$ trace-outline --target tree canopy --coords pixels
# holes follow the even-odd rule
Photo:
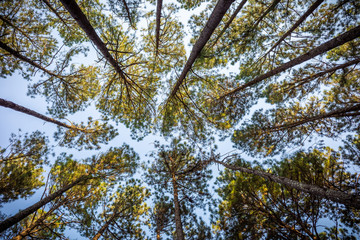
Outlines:
[[[6,239],[149,239],[360,239],[360,195],[359,191],[360,145],[360,2],[356,0],[198,0],[194,1],[132,0],[2,0],[0,4],[0,77],[1,91],[8,91],[4,82],[15,78],[27,86],[27,97],[17,93],[11,99],[0,95],[0,107],[58,128],[52,132],[36,127],[25,133],[20,130],[0,139],[0,209],[19,203],[11,212],[0,212],[0,237]],[[1,126],[10,129],[26,128],[30,123],[23,121],[22,126]],[[45,108],[32,105],[33,98],[39,100]],[[231,152],[223,151],[223,143],[232,145]],[[147,144],[151,145],[151,151],[146,152]]]

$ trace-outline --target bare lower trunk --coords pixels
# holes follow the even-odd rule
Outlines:
[[[122,1],[124,5],[125,9],[126,10],[128,19],[131,26],[134,27],[131,17],[130,11],[128,6],[126,0],[122,0]]]
[[[294,59],[268,72],[253,79],[253,80],[246,83],[220,96],[219,99],[222,99],[228,96],[230,96],[246,88],[254,85],[266,79],[284,71],[302,63],[308,60],[326,52],[332,49],[342,45],[347,42],[354,40],[360,36],[360,26],[358,26],[344,33],[339,36],[332,39],[325,43]]]
[[[360,209],[360,197],[352,194],[349,194],[335,190],[329,189],[324,187],[320,187],[316,185],[314,185],[303,183],[284,177],[277,176],[270,173],[264,171],[256,170],[238,166],[233,166],[217,160],[213,159],[212,161],[216,163],[220,164],[229,169],[236,170],[242,172],[251,174],[259,176],[266,179],[286,186],[303,192],[308,193],[316,197],[328,199],[332,201],[337,202],[356,209]]]
[[[162,0],[157,0],[156,17],[156,31],[155,35],[156,47],[155,45],[156,57],[158,54],[159,45],[160,39],[160,32],[161,16],[162,4]]]
[[[182,223],[181,218],[180,204],[178,198],[178,191],[176,179],[174,174],[173,176],[172,179],[173,190],[174,204],[175,216],[176,232],[177,240],[184,240],[184,235]]]
[[[115,219],[118,213],[116,211],[110,218],[100,229],[97,233],[93,238],[92,240],[98,240],[101,236],[106,230],[109,226],[111,222]]]
[[[59,190],[55,192],[44,198],[38,202],[29,207],[6,219],[0,223],[0,233],[11,227],[39,209],[56,198],[62,195],[62,194],[78,184],[86,180],[87,178],[86,176],[82,176],[70,184],[65,186]]]
[[[75,0],[60,0],[63,5],[83,30],[90,39],[103,55],[106,60],[113,66],[115,70],[120,76],[124,81],[126,83],[131,84],[127,78],[126,78],[124,73],[117,61],[113,58],[103,41],[100,38],[93,27],[92,26],[87,18],[78,5]]]
[[[209,39],[227,11],[234,0],[219,0],[209,18],[207,22],[198,39],[194,45],[187,61],[182,72],[175,85],[168,99],[173,98],[185,79],[186,75],[190,70],[193,64],[199,55],[201,51]]]
[[[43,120],[49,122],[56,124],[56,125],[70,129],[77,130],[85,132],[87,131],[85,129],[81,129],[74,126],[68,125],[59,121],[36,112],[32,110],[14,103],[10,101],[0,98],[0,106],[1,106],[15,110],[35,117]]]

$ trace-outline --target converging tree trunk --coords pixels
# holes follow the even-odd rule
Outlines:
[[[104,225],[103,225],[92,239],[93,240],[98,240],[101,236],[107,229],[110,225],[113,220],[117,217],[118,213],[118,212],[115,211],[112,215],[109,220],[106,221]]]
[[[76,126],[69,125],[39,113],[25,107],[19,105],[13,102],[0,98],[0,106],[1,106],[12,109],[16,111],[24,113],[35,117],[43,120],[49,122],[56,124],[56,125],[70,129],[76,130],[84,132],[87,132],[88,130],[76,127]]]
[[[29,207],[6,219],[0,223],[0,233],[11,227],[39,209],[56,198],[60,196],[65,192],[82,182],[88,179],[88,177],[86,176],[82,176],[70,184],[65,186],[57,191],[44,198],[38,202]]]
[[[127,17],[131,26],[134,27],[131,17],[130,11],[128,6],[126,0],[122,0],[123,3],[127,14]]]
[[[332,39],[302,55],[266,73],[254,78],[254,79],[220,96],[219,99],[222,99],[228,96],[230,96],[246,88],[254,85],[268,78],[273,76],[286,70],[302,63],[308,60],[326,52],[332,49],[342,45],[347,42],[354,40],[360,36],[360,25]]]
[[[316,197],[328,199],[332,201],[337,202],[356,209],[360,209],[360,197],[356,195],[350,194],[335,190],[310,184],[302,183],[285,177],[277,176],[273,174],[259,170],[251,169],[245,167],[235,166],[213,159],[212,162],[220,164],[229,169],[230,169],[259,176],[266,179],[286,186],[303,192],[308,193]]]
[[[134,82],[131,83],[128,78],[126,78],[125,74],[121,68],[121,67],[117,61],[113,58],[103,41],[102,41],[89,21],[78,5],[75,0],[60,0],[61,2],[67,10],[90,39],[103,55],[106,60],[113,66],[115,70],[120,76],[124,81],[124,83],[126,83],[130,85],[135,84]]]
[[[181,218],[181,214],[180,205],[178,197],[178,188],[175,175],[173,172],[172,177],[173,194],[174,200],[175,219],[176,228],[176,232],[177,240],[184,240],[184,235],[182,223]]]
[[[158,51],[160,40],[160,33],[161,17],[162,4],[162,0],[157,0],[156,17],[156,30],[155,36],[156,46],[155,52],[156,50],[156,56],[158,55]]]
[[[216,28],[219,24],[225,14],[233,2],[235,0],[219,0],[209,18],[207,22],[198,39],[194,45],[187,61],[182,72],[177,81],[168,98],[168,100],[174,97],[177,92],[185,79],[186,75],[190,70],[193,64],[200,54],[201,51],[210,38]]]

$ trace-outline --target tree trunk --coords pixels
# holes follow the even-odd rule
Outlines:
[[[48,74],[65,82],[67,82],[63,79],[57,74],[48,70],[37,63],[33,61],[25,56],[22,55],[17,51],[13,49],[0,40],[0,47],[12,55],[29,64],[36,68],[37,68]]]
[[[353,116],[360,115],[360,112],[351,113],[351,112],[358,111],[360,110],[360,104],[355,104],[355,105],[348,107],[340,109],[326,113],[311,117],[298,121],[295,122],[273,127],[269,129],[272,132],[284,130],[293,128],[302,125],[306,123],[315,121],[328,118],[335,117]]]
[[[175,95],[184,81],[187,74],[190,70],[197,57],[199,56],[201,51],[209,39],[227,11],[234,0],[219,0],[209,18],[197,41],[194,45],[187,61],[182,72],[175,85],[169,96],[167,101],[175,96]]]
[[[101,236],[106,230],[109,226],[111,222],[115,219],[118,213],[119,212],[114,212],[113,214],[108,221],[107,220],[105,224],[104,224],[93,238],[92,240],[98,240]]]
[[[127,16],[130,24],[134,29],[134,27],[131,17],[130,11],[128,6],[126,0],[122,0],[123,3],[126,11],[127,12]]]
[[[243,0],[239,5],[230,18],[221,31],[218,35],[216,39],[214,41],[210,48],[212,48],[219,40],[225,32],[229,27],[233,21],[236,17],[239,12],[240,12],[242,8],[245,4],[247,1],[248,0]]]
[[[50,209],[49,211],[44,214],[39,218],[32,224],[28,227],[22,231],[16,236],[11,239],[13,240],[20,240],[29,235],[36,227],[40,226],[45,219],[53,212],[61,206],[67,201],[65,200],[63,201],[61,201]]]
[[[78,184],[88,179],[88,177],[86,176],[82,176],[70,184],[65,186],[59,190],[55,192],[44,198],[38,202],[29,207],[6,219],[0,223],[0,233],[11,227],[19,222],[42,207],[56,198],[62,195],[62,194]]]
[[[172,178],[173,193],[174,199],[174,206],[175,214],[176,232],[177,240],[184,240],[184,235],[182,223],[181,218],[180,204],[178,198],[178,191],[176,179],[174,174],[173,173]]]
[[[274,49],[287,37],[303,22],[304,22],[309,15],[317,9],[324,0],[318,0],[310,6],[310,7],[298,20],[280,39],[268,50],[264,56],[266,55]]]
[[[49,122],[56,124],[56,125],[70,129],[76,130],[84,132],[87,132],[87,130],[85,129],[78,128],[74,126],[68,125],[64,123],[36,112],[32,110],[14,103],[10,101],[0,98],[0,106],[1,106],[15,110],[35,117],[43,120]]]
[[[335,190],[322,187],[315,185],[303,183],[284,177],[277,176],[267,172],[247,168],[238,166],[233,166],[217,160],[213,159],[212,161],[216,163],[220,164],[229,169],[230,169],[259,176],[266,179],[286,186],[303,192],[308,193],[316,197],[324,198],[332,201],[337,202],[356,209],[360,209],[360,197],[355,195],[349,194]]]
[[[354,40],[360,36],[360,25],[336,37],[300,56],[264,74],[254,78],[253,80],[246,83],[222,95],[218,98],[219,100],[236,93],[246,88],[254,85],[266,79],[284,71],[302,63],[308,60],[326,52],[347,42]]]
[[[161,16],[162,4],[162,0],[157,0],[156,17],[156,30],[155,35],[156,47],[155,49],[156,53],[156,57],[158,54],[159,45],[160,39],[160,32]]]
[[[63,5],[90,39],[103,55],[106,60],[113,66],[115,70],[120,76],[124,81],[124,83],[131,85],[133,84],[126,78],[125,74],[121,68],[119,64],[112,56],[104,43],[100,38],[93,27],[92,26],[87,18],[78,5],[75,0],[60,0]]]

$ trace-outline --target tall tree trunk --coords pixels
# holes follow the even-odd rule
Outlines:
[[[197,41],[196,42],[193,47],[189,57],[180,76],[177,81],[169,96],[167,101],[175,96],[175,95],[184,81],[187,74],[190,70],[193,64],[199,55],[201,51],[209,39],[227,11],[234,0],[219,0],[209,18]]]
[[[44,214],[28,227],[22,231],[16,236],[11,239],[13,240],[20,240],[27,236],[37,227],[41,225],[46,218],[52,214],[52,213],[66,202],[66,200],[62,200],[64,201],[61,201],[54,206],[47,212]]]
[[[156,53],[156,57],[158,54],[158,52],[160,40],[160,30],[161,18],[162,4],[162,0],[157,0],[156,17],[156,28],[155,35],[156,47],[155,49]]]
[[[112,56],[104,43],[100,38],[93,27],[92,26],[87,18],[78,5],[75,0],[60,0],[63,5],[90,39],[103,55],[106,60],[113,66],[115,70],[120,76],[124,81],[124,83],[128,84],[131,86],[136,83],[129,81],[129,80],[125,75],[119,64]]]
[[[174,204],[175,216],[176,232],[177,240],[184,240],[184,235],[182,223],[181,218],[180,204],[178,198],[178,188],[176,180],[175,174],[172,174],[172,182],[173,190]]]
[[[273,174],[263,171],[237,166],[233,166],[217,160],[212,159],[212,163],[213,162],[220,164],[229,169],[236,170],[242,172],[251,174],[259,176],[266,179],[286,186],[303,192],[308,193],[316,197],[328,199],[332,201],[337,202],[356,209],[360,209],[360,197],[356,195],[350,194],[335,190],[322,187],[315,185],[303,183],[284,177],[277,176]]]
[[[122,0],[123,3],[126,11],[127,12],[127,16],[130,24],[134,29],[134,27],[131,17],[130,11],[128,6],[126,0]]]
[[[356,112],[360,110],[360,104],[356,104],[345,108],[338,109],[327,113],[321,114],[303,119],[295,122],[284,124],[285,125],[275,126],[268,129],[272,132],[284,130],[293,128],[307,123],[333,117],[337,117],[354,116],[360,115],[360,112]]]
[[[88,177],[86,176],[82,176],[70,184],[65,186],[57,191],[44,198],[38,202],[29,207],[6,219],[0,223],[0,233],[11,227],[39,209],[56,198],[62,195],[62,194],[78,184],[88,179]]]
[[[242,1],[232,15],[221,31],[218,35],[216,39],[215,39],[213,43],[209,48],[212,48],[219,40],[225,32],[229,27],[233,21],[236,17],[237,15],[241,10],[247,1],[248,0],[242,0]]]
[[[317,9],[324,0],[317,0],[317,1],[310,6],[310,7],[298,20],[280,39],[267,51],[265,55],[266,55],[274,49],[287,37],[303,22],[304,22],[309,15]]]
[[[51,71],[50,71],[43,67],[39,64],[33,61],[25,56],[22,55],[17,51],[8,46],[8,45],[0,40],[0,47],[12,55],[29,64],[36,68],[37,68],[53,77],[57,78],[63,81],[64,82],[66,82],[61,76]]]
[[[106,230],[109,226],[112,221],[117,217],[118,213],[119,212],[114,212],[108,221],[103,225],[92,239],[93,240],[98,240],[101,236]]]
[[[266,79],[284,71],[302,63],[308,60],[326,52],[347,42],[354,40],[360,36],[360,25],[336,37],[300,56],[264,74],[254,78],[254,79],[222,95],[218,99],[220,100],[228,96],[230,96],[246,88],[254,85]]]
[[[0,98],[0,106],[1,106],[15,110],[35,117],[43,120],[49,122],[56,124],[56,125],[70,129],[76,130],[84,132],[88,132],[88,130],[65,124],[65,123],[59,121],[52,118],[50,118],[44,115],[27,108],[19,105],[13,102]]]

